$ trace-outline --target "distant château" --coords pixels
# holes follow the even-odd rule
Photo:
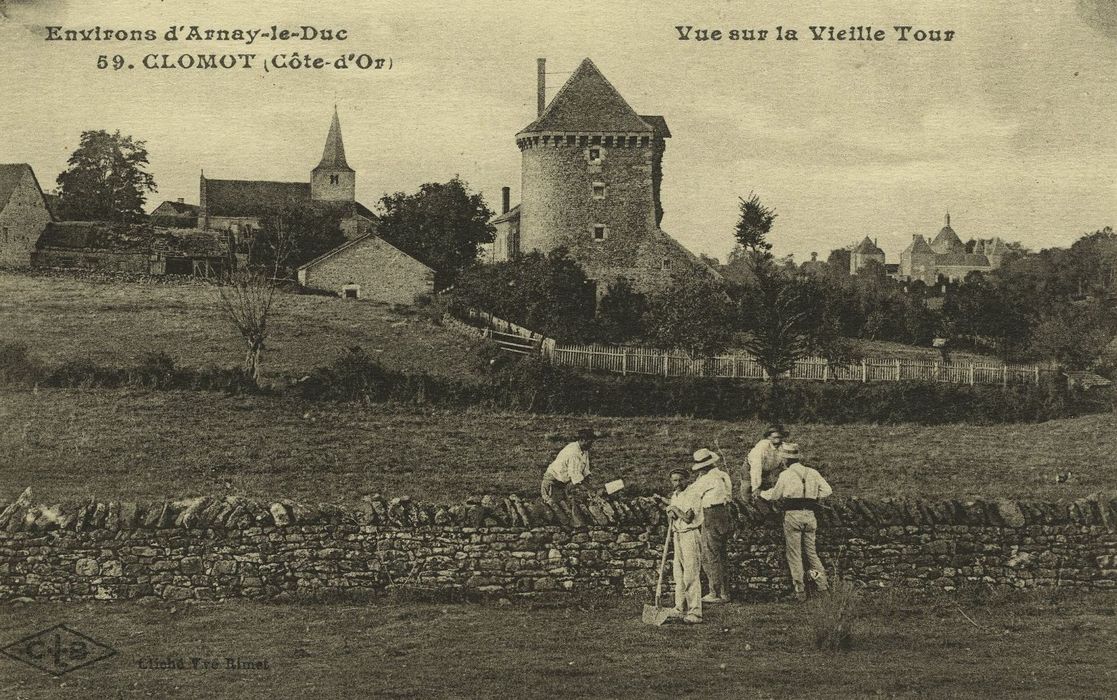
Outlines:
[[[947,212],[944,226],[930,243],[921,235],[914,235],[912,243],[902,252],[898,275],[901,280],[908,281],[920,280],[928,284],[934,284],[941,278],[951,281],[961,281],[971,272],[988,272],[1000,268],[1008,248],[1000,237],[976,240],[970,251],[950,225],[950,216]]]

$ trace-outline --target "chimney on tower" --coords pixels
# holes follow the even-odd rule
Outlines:
[[[502,188],[502,214],[507,213],[510,209],[510,187],[506,186]]]
[[[544,110],[546,103],[545,91],[546,87],[545,70],[546,58],[537,58],[537,118],[541,116]]]

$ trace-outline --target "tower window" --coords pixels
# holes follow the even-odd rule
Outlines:
[[[665,257],[662,261],[661,265],[661,269],[664,270],[669,270],[670,268],[670,259]]]
[[[330,175],[330,184],[335,185],[339,184],[339,180],[340,176],[337,174],[334,174]]]
[[[601,160],[601,148],[589,148],[589,159],[591,163],[599,163]]]
[[[595,224],[593,227],[593,237],[595,241],[605,240],[607,236],[607,229],[605,225],[601,224]]]
[[[605,194],[606,188],[605,183],[601,182],[594,182],[592,188],[593,198],[598,200],[602,200],[605,198]]]

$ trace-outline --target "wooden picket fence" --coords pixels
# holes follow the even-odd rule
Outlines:
[[[971,363],[944,363],[929,359],[868,359],[847,363],[833,363],[823,358],[805,358],[796,362],[792,370],[782,375],[784,379],[828,381],[914,381],[993,385],[1039,384],[1042,375],[1052,370],[1034,366],[990,365]],[[622,374],[733,378],[767,380],[768,376],[756,359],[748,355],[721,355],[710,358],[692,358],[683,353],[636,347],[558,344],[544,349],[543,356],[554,364],[578,369],[606,371]]]

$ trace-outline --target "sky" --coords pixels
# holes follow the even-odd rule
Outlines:
[[[1083,234],[1117,222],[1117,4],[1109,0],[1023,0],[1011,2],[840,1],[831,3],[716,0],[677,2],[491,0],[438,3],[426,1],[288,2],[0,0],[0,162],[28,162],[48,190],[86,129],[118,130],[146,141],[159,191],[149,198],[149,208],[168,198],[197,203],[199,173],[215,178],[305,181],[321,155],[334,104],[339,111],[348,161],[357,172],[357,198],[372,208],[381,195],[459,176],[498,210],[502,185],[520,197],[520,155],[513,136],[536,117],[536,58],[546,57],[549,99],[583,58],[590,57],[639,114],[663,114],[672,132],[664,159],[662,228],[693,251],[727,259],[739,198],[754,192],[778,214],[771,236],[775,252],[802,260],[869,237],[877,240],[893,263],[915,234],[934,237],[948,212],[961,239],[999,237],[1036,249],[1068,245]],[[171,25],[226,29],[312,26],[348,30],[346,41],[167,42],[161,37]],[[391,59],[391,70],[289,70],[264,73],[258,64],[269,57],[297,52],[326,57],[355,53]],[[251,70],[144,69],[144,55],[255,53]],[[676,25],[719,30],[796,28],[800,41],[681,41]],[[157,41],[46,41],[47,28],[154,29]],[[884,28],[885,41],[811,41],[811,26]],[[898,41],[895,26],[954,31],[952,41]],[[97,56],[118,54],[135,69],[97,69]]]

